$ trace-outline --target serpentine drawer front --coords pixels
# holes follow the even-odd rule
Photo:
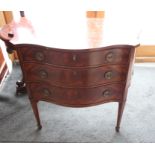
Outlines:
[[[134,61],[135,47],[137,46],[125,45],[116,45],[99,48],[71,50],[46,47],[38,45],[26,44],[18,44],[14,46],[18,54],[24,78],[26,84],[27,90],[31,103],[37,122],[39,128],[43,127],[41,126],[37,103],[41,100],[50,102],[65,106],[76,107],[83,107],[101,104],[111,102],[118,102],[118,115],[117,120],[116,131],[119,131],[120,122],[121,122],[122,115],[126,100],[128,89],[130,82],[132,70],[132,66]]]
[[[70,88],[58,87],[47,84],[46,83],[42,84],[35,83],[31,83],[29,87],[30,89],[32,99],[35,98],[33,99],[48,101],[54,102],[58,104],[72,107],[87,106],[94,105],[102,102],[113,101],[120,101],[122,98],[122,92],[124,85],[122,84],[105,85],[96,87],[86,88]]]
[[[35,45],[28,46],[26,45],[22,45],[19,49],[19,51],[22,47],[22,51],[21,49],[20,53],[22,60],[22,61],[29,62],[47,63],[50,64],[61,66],[72,67],[83,67],[94,66],[98,66],[106,64],[128,64],[129,62],[130,49],[128,48],[118,48],[114,49],[113,47],[109,49],[110,48],[108,48],[103,51],[103,49],[101,48],[99,48],[94,51],[93,49],[83,50],[66,50],[51,48],[47,48],[40,46],[36,47]]]
[[[114,82],[125,81],[126,79],[126,74],[127,66],[117,65],[106,66],[89,68],[61,68],[49,65],[44,66],[46,65],[31,63],[24,63],[25,75],[26,82],[27,81],[33,82],[40,81],[44,81],[50,83],[51,85],[64,86],[77,87],[81,87],[94,86],[109,83]]]

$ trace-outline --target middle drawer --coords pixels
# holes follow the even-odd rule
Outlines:
[[[94,86],[102,84],[114,82],[125,81],[126,79],[127,67],[123,65],[114,65],[89,68],[68,68],[56,67],[49,65],[44,65],[33,63],[24,63],[23,66],[24,68],[25,80],[29,82],[44,81],[45,81],[53,85],[59,86],[70,87],[85,87]]]

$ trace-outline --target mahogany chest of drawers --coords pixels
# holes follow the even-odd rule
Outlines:
[[[81,107],[94,106],[94,105],[112,102],[118,102],[118,115],[117,120],[116,131],[119,131],[120,124],[123,111],[127,95],[128,88],[130,84],[130,80],[132,71],[132,66],[134,61],[135,47],[137,46],[125,45],[114,45],[100,48],[84,49],[73,50],[69,49],[65,49],[51,48],[43,46],[31,44],[18,44],[14,46],[18,54],[23,74],[24,80],[35,117],[37,121],[38,126],[41,130],[41,126],[37,104],[40,100],[54,103],[65,106],[74,107]]]

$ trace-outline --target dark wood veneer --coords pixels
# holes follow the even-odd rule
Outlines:
[[[130,50],[127,46],[122,46],[122,48],[119,48],[119,46],[114,47],[109,45],[109,49],[105,48],[98,48],[94,50],[93,49],[73,50],[60,49],[43,47],[44,46],[39,46],[37,49],[35,45],[27,45],[21,44],[23,45],[17,45],[16,49],[20,51],[19,55],[20,53],[23,62],[36,62],[45,64],[51,64],[59,66],[68,67],[87,67],[100,66],[108,64],[128,64],[129,62],[129,58]]]
[[[23,63],[23,64],[25,71],[25,77],[26,81],[34,82],[39,81],[47,82],[53,85],[69,87],[84,87],[100,85],[107,83],[122,81],[124,81],[126,80],[126,76],[127,66],[119,65],[114,65],[98,67],[84,68],[62,68],[49,65],[46,65],[46,68],[43,64],[29,63]]]
[[[38,83],[31,83],[27,85],[30,89],[30,92],[32,99],[39,100],[50,101],[50,100],[56,103],[56,104],[63,105],[71,107],[81,107],[99,104],[101,104],[106,101],[106,102],[110,100],[117,101],[123,100],[122,99],[122,92],[124,88],[124,85],[122,84],[117,84],[105,85],[94,87],[88,88],[80,88],[74,87],[76,88],[71,88],[59,87],[50,85],[47,83],[42,84]]]
[[[84,49],[64,49],[52,48],[38,45],[30,44],[18,44],[14,45],[7,40],[2,39],[4,40],[8,49],[17,50],[18,56],[20,61],[21,67],[23,74],[22,86],[26,86],[26,87],[33,111],[38,124],[38,128],[41,129],[41,125],[37,103],[41,100],[55,103],[60,105],[72,107],[83,107],[92,106],[105,103],[112,102],[110,101],[118,102],[118,115],[117,120],[116,131],[119,131],[122,116],[125,105],[128,90],[132,73],[132,69],[134,61],[135,49],[138,45],[137,46],[127,45],[114,45],[100,48]]]
[[[125,45],[116,45],[99,48],[89,49],[70,50],[64,49],[51,48],[38,45],[24,44],[14,45],[18,53],[23,73],[32,107],[38,124],[38,127],[41,128],[41,125],[37,105],[38,101],[42,100],[55,103],[60,105],[74,107],[82,107],[95,105],[109,102],[114,101],[119,103],[118,110],[118,116],[117,120],[116,131],[119,131],[120,124],[122,115],[126,100],[128,88],[130,84],[131,75],[132,71],[132,66],[134,61],[135,47],[137,46]]]

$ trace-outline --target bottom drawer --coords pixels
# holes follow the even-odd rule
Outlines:
[[[43,85],[39,83],[32,83],[27,85],[29,88],[31,97],[36,100],[41,100],[55,103],[61,105],[73,107],[79,107],[90,106],[98,104],[105,102],[112,101],[117,101],[122,99],[124,89],[124,85],[122,84],[115,84],[102,86],[89,88],[68,88],[58,87],[47,84],[43,84]]]

